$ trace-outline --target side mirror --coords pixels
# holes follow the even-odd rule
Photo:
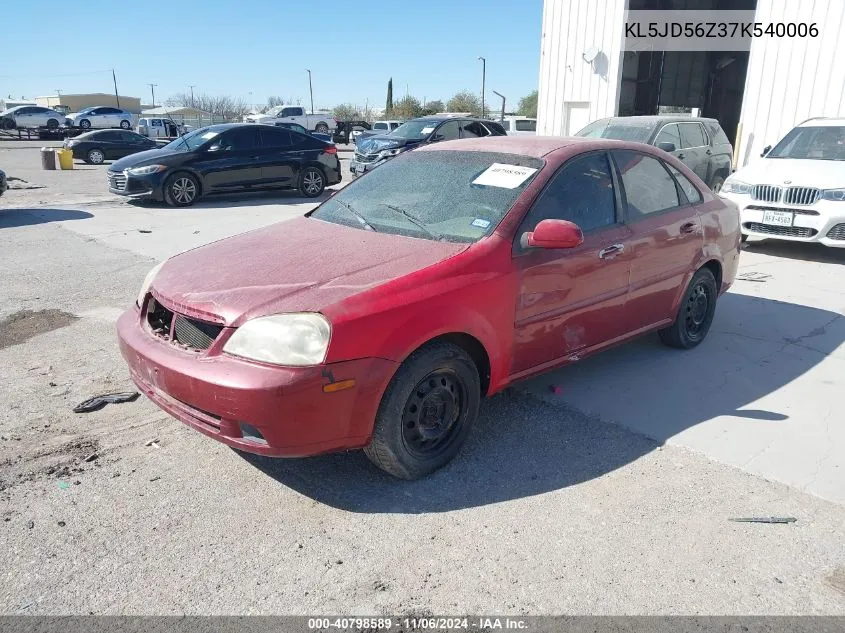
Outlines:
[[[761,154],[761,157],[764,157],[771,151],[772,147],[771,145],[767,145],[763,150]]]
[[[221,151],[222,147],[219,145],[215,144],[208,147],[206,151],[209,152],[216,152]]]
[[[523,248],[567,249],[577,247],[583,243],[583,231],[575,224],[567,220],[547,219],[538,223],[533,232],[526,232],[521,237],[521,244]]]
[[[668,153],[674,152],[677,149],[674,143],[668,142],[661,142],[656,146],[660,149]]]

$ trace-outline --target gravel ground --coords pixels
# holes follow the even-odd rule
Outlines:
[[[133,388],[115,342],[114,319],[132,300],[153,262],[193,243],[295,216],[311,206],[294,197],[229,198],[196,208],[195,214],[129,205],[102,194],[102,169],[55,174],[36,170],[37,150],[0,150],[0,164],[11,176],[22,174],[45,188],[12,190],[0,200],[0,385],[0,540],[0,612],[7,614],[406,614],[410,613],[597,614],[845,614],[845,507],[679,445],[662,443],[625,427],[624,412],[609,420],[577,406],[579,395],[540,398],[535,385],[518,386],[487,401],[466,446],[451,465],[423,481],[401,483],[373,468],[360,452],[297,460],[270,460],[243,456],[179,424],[143,398],[87,414],[72,414],[72,407],[94,394]],[[773,525],[729,522],[731,516],[795,516],[795,524]],[[143,218],[154,233],[137,233]]]

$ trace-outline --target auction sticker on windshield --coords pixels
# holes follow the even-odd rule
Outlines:
[[[509,189],[513,189],[519,186],[537,171],[537,168],[532,168],[508,164],[494,163],[475,179],[472,184],[498,187]]]
[[[420,132],[420,134],[427,134],[432,132],[435,128],[432,126],[430,127],[424,127]]]

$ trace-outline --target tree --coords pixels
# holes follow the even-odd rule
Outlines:
[[[235,98],[228,95],[215,96],[204,93],[192,96],[188,93],[178,93],[166,100],[166,105],[174,107],[192,107],[211,114],[229,119],[235,119],[239,120],[251,110],[249,106],[243,98]]]
[[[394,106],[393,99],[393,91],[392,76],[388,81],[386,102],[385,111],[385,116],[389,116],[392,111]]]
[[[538,98],[538,92],[535,90],[528,95],[520,99],[518,106],[517,113],[522,116],[533,118],[537,118]]]
[[[332,114],[336,120],[363,120],[364,114],[359,107],[349,103],[343,103],[332,108]]]
[[[425,115],[430,115],[445,111],[445,106],[441,100],[433,100],[427,102],[424,107],[422,114]]]
[[[385,117],[390,117],[400,119],[409,119],[421,116],[423,109],[419,100],[411,96],[405,96],[394,104],[392,109],[389,113],[385,112]]]
[[[464,90],[455,94],[448,102],[446,108],[447,112],[468,112],[476,116],[481,115],[481,105],[479,97],[472,92]]]

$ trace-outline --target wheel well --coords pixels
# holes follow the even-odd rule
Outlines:
[[[482,395],[486,395],[489,387],[490,379],[490,361],[486,350],[481,342],[473,336],[465,333],[456,332],[441,335],[430,340],[420,347],[424,347],[435,342],[448,342],[461,348],[469,354],[478,369]]]
[[[710,260],[703,265],[702,268],[706,268],[710,270],[716,280],[717,292],[721,292],[722,286],[722,266],[718,261],[714,260]]]

